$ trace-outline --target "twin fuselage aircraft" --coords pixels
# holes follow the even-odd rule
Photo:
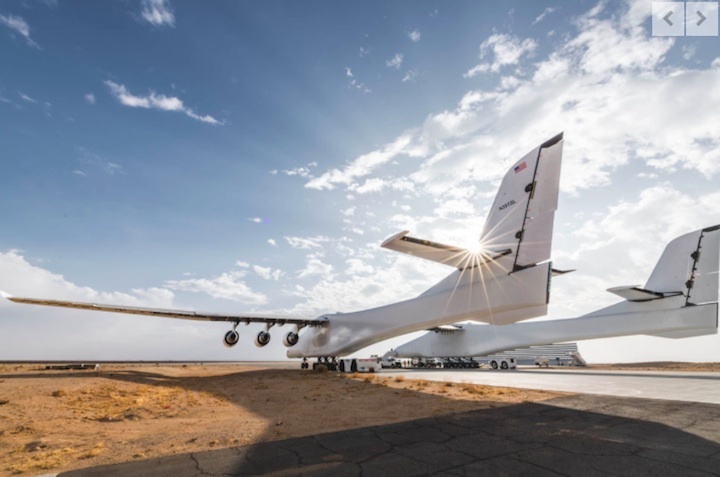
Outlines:
[[[19,303],[202,321],[224,321],[233,324],[222,340],[230,348],[239,342],[240,336],[236,328],[239,324],[263,323],[266,327],[255,336],[255,344],[260,347],[269,344],[271,327],[287,325],[294,327],[282,338],[289,358],[317,357],[326,360],[348,355],[377,342],[411,332],[451,325],[459,321],[469,320],[496,325],[506,325],[547,314],[551,275],[564,272],[553,269],[550,261],[554,216],[558,204],[559,182],[564,136],[560,134],[535,148],[512,165],[504,176],[482,231],[476,251],[411,237],[406,230],[387,239],[381,246],[385,248],[447,265],[454,269],[447,277],[417,297],[384,306],[355,312],[328,314],[313,318],[251,314],[220,314],[18,297],[3,294],[11,301]],[[648,291],[655,294],[653,300],[664,297],[663,292],[677,293],[675,283],[662,283],[673,289]],[[642,298],[648,290],[627,290],[617,294],[640,293]],[[687,278],[686,268],[677,274]]]

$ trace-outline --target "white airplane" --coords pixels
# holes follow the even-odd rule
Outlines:
[[[561,342],[634,335],[648,335],[669,338],[684,338],[718,333],[718,312],[720,245],[720,224],[680,236],[668,244],[645,285],[616,287],[607,290],[625,299],[623,301],[577,318],[519,323],[503,326],[472,324],[459,324],[440,327],[391,351],[389,356],[406,357],[464,357],[481,356],[502,351]]]
[[[260,347],[267,345],[270,340],[269,329],[274,326],[293,325],[294,329],[286,334],[283,341],[289,358],[319,357],[326,360],[350,354],[376,342],[404,334],[469,319],[496,324],[506,324],[546,314],[552,270],[550,259],[554,213],[557,208],[563,141],[562,133],[532,150],[510,167],[503,180],[483,229],[477,250],[470,250],[411,237],[404,231],[387,239],[382,247],[448,265],[454,269],[450,275],[417,297],[381,307],[349,313],[326,314],[313,319],[251,314],[231,315],[30,298],[22,298],[5,295],[11,301],[19,303],[205,321],[224,321],[232,323],[232,329],[225,334],[223,341],[230,348],[239,342],[239,334],[236,329],[240,323],[264,323],[267,327],[256,335],[255,344]]]

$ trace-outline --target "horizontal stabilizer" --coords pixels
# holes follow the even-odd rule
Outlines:
[[[460,247],[452,246],[408,236],[409,231],[403,231],[383,241],[381,247],[433,261],[457,268],[461,270],[469,268],[473,268],[483,263],[500,257],[510,253],[509,249],[496,252],[484,252],[481,254]]]
[[[624,286],[609,288],[608,291],[629,301],[638,302],[654,300],[672,296],[676,296],[684,294],[680,291],[674,292],[656,292],[642,288],[639,286]]]
[[[555,276],[559,276],[563,275],[576,271],[575,269],[566,270],[562,270],[554,268],[551,269],[552,274],[553,278]]]

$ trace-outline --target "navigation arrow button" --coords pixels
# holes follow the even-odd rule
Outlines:
[[[673,22],[669,19],[673,14],[673,11],[669,11],[663,18],[663,19],[669,26],[673,26]]]
[[[699,26],[707,19],[706,16],[703,15],[701,11],[699,11],[698,9],[697,14],[701,19],[695,24],[698,26]]]

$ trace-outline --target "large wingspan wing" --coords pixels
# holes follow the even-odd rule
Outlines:
[[[28,304],[77,309],[121,313],[200,321],[220,321],[237,323],[262,323],[281,326],[285,324],[292,324],[301,328],[305,326],[320,326],[328,320],[316,319],[308,319],[258,314],[242,314],[234,315],[198,312],[193,311],[147,308],[120,305],[100,304],[42,299],[15,297],[2,293],[7,299],[16,303]]]

